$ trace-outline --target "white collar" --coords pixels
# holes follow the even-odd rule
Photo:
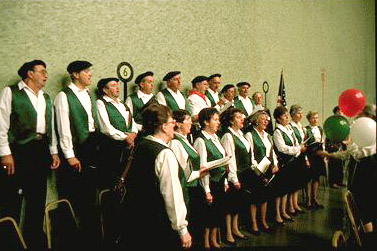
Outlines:
[[[85,91],[89,93],[88,90],[88,89],[86,86],[84,89],[80,89],[78,86],[71,82],[68,86],[70,88],[75,92],[83,92]]]
[[[148,94],[146,94],[140,90],[138,90],[137,95],[139,98],[148,97],[153,96],[153,94],[152,93]]]
[[[205,131],[203,130],[202,129],[202,133],[206,139],[212,139],[218,141],[219,139],[217,135],[216,134],[212,135],[211,135]]]
[[[227,128],[235,135],[240,137],[241,136],[242,138],[243,134],[241,130],[240,131],[239,129],[237,133],[233,128],[229,127]]]
[[[118,97],[116,101],[108,96],[106,95],[104,95],[103,98],[105,101],[118,104],[119,103],[120,103],[121,101]]]
[[[219,92],[216,92],[209,88],[208,87],[208,91],[212,94],[217,94],[218,96]]]
[[[169,147],[163,140],[153,137],[155,136],[149,135],[145,137],[145,139],[153,141],[163,145]]]
[[[33,94],[34,92],[22,79],[18,84],[18,86],[19,90],[26,89],[30,90]],[[42,90],[38,90],[40,91],[36,94],[39,95],[39,93],[43,94],[43,91]]]

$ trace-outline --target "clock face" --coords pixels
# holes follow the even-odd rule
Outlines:
[[[133,69],[131,65],[127,62],[123,62],[118,65],[117,72],[119,79],[120,79],[124,82],[129,82],[133,77]]]

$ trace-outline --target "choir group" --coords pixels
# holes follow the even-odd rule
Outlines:
[[[307,111],[308,126],[303,126],[304,111],[300,105],[293,105],[288,109],[282,105],[277,106],[271,114],[277,124],[273,125],[270,111],[263,104],[263,95],[257,91],[249,98],[250,83],[226,84],[221,88],[221,74],[192,78],[192,89],[186,98],[181,92],[181,71],[168,72],[163,78],[167,87],[154,95],[154,73],[150,71],[141,74],[134,80],[139,90],[128,96],[123,104],[119,97],[119,78],[102,78],[97,85],[97,96],[91,95],[88,88],[91,84],[91,63],[86,61],[73,61],[66,67],[72,81],[53,100],[43,89],[48,78],[46,63],[40,60],[33,60],[22,65],[18,72],[21,79],[18,83],[4,88],[1,94],[0,107],[0,154],[1,158],[0,207],[1,216],[9,215],[20,220],[21,207],[20,193],[25,200],[23,233],[29,247],[42,250],[44,246],[43,221],[46,198],[48,168],[55,170],[58,196],[70,200],[79,221],[84,243],[95,248],[100,239],[97,194],[99,190],[112,189],[119,182],[123,183],[127,191],[119,217],[122,227],[115,239],[119,245],[174,249],[195,247],[202,248],[221,248],[220,242],[234,246],[238,240],[247,240],[249,235],[272,234],[275,229],[293,221],[295,216],[310,210],[323,209],[318,193],[320,177],[326,175],[325,158],[338,157],[337,152],[344,152],[347,147],[343,145],[337,148],[325,141],[325,136],[319,124],[318,112]],[[301,189],[306,194],[306,201],[300,202],[298,194]],[[273,208],[272,218],[268,218],[268,207]],[[367,156],[375,155],[375,148]],[[342,181],[336,181],[336,185],[342,185]],[[140,243],[140,235],[145,240]]]

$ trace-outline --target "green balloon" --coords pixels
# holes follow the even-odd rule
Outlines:
[[[324,123],[324,132],[326,136],[326,138],[332,141],[340,142],[346,139],[348,136],[350,132],[350,125],[347,119],[344,117],[340,115],[333,115],[326,119]]]

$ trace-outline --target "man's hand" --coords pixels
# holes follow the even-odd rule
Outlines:
[[[79,172],[81,172],[81,163],[76,157],[72,157],[72,158],[67,159],[69,165],[73,168]]]
[[[279,167],[276,165],[275,165],[272,170],[273,175],[274,174],[278,172],[279,171]]]
[[[187,233],[181,236],[180,235],[182,246],[185,249],[189,249],[191,247],[192,243],[192,238],[189,232],[187,232]]]
[[[125,140],[126,144],[129,148],[132,148],[134,146],[134,142],[137,134],[135,133],[125,133],[127,136]]]
[[[1,168],[5,169],[7,172],[8,176],[14,175],[15,171],[15,164],[13,156],[10,154],[11,155],[6,155],[1,157]]]
[[[58,155],[59,154],[52,154],[51,157],[52,155],[52,160],[51,169],[53,170],[57,169],[60,165],[60,159]]]

